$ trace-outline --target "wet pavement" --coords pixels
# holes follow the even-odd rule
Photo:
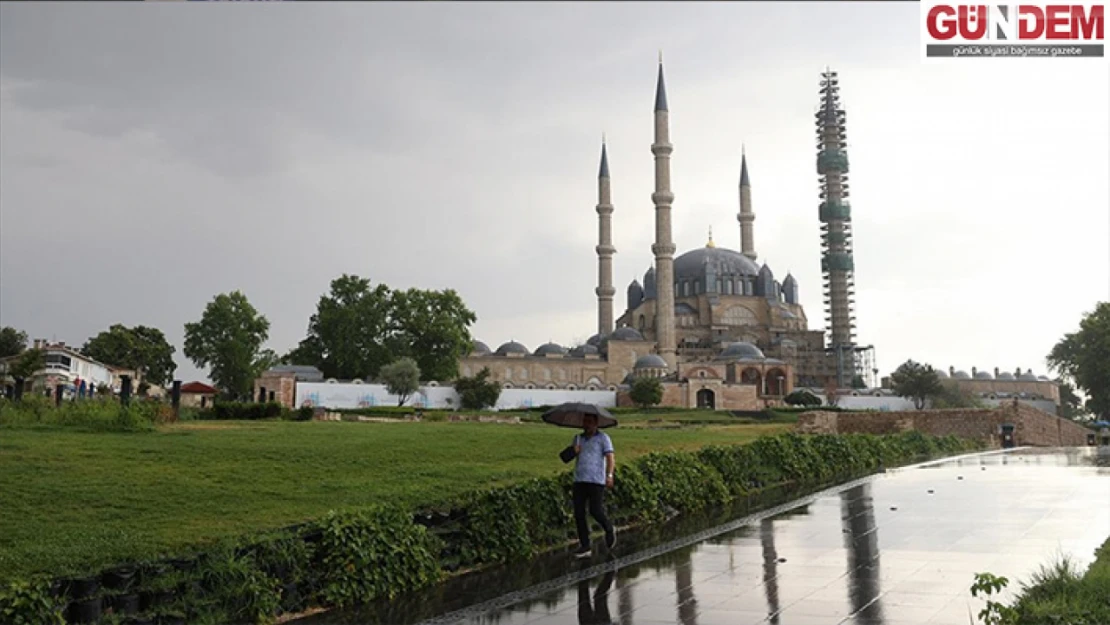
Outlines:
[[[1083,569],[1092,561],[1094,549],[1110,536],[1110,467],[1099,466],[1093,449],[1022,450],[971,457],[887,472],[760,513],[735,520],[679,536],[672,533],[670,542],[630,533],[613,554],[599,554],[585,563],[574,562],[561,553],[547,557],[546,573],[508,572],[515,583],[478,578],[478,588],[448,585],[409,604],[402,601],[358,614],[333,614],[311,621],[322,623],[459,623],[469,625],[640,625],[871,624],[880,625],[968,624],[983,605],[968,592],[975,572],[991,572],[1018,581],[1067,554]],[[523,577],[532,585],[520,587]]]

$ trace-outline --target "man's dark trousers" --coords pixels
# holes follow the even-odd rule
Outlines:
[[[613,532],[613,527],[607,516],[604,506],[605,485],[584,482],[574,482],[573,487],[573,505],[578,537],[582,548],[590,548],[590,534],[586,514],[588,508],[590,514],[603,528],[607,536],[611,536]]]

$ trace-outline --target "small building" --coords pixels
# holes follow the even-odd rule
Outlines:
[[[324,381],[323,373],[314,366],[300,365],[278,365],[266,371],[254,382],[253,391],[253,398],[260,402],[276,402],[290,408],[296,408],[296,382],[311,382],[315,383]]]
[[[107,365],[92,359],[62,342],[52,344],[42,339],[36,339],[33,344],[33,349],[43,350],[45,367],[34,373],[25,383],[31,392],[51,393],[58,385],[62,385],[66,394],[71,396],[79,391],[82,385],[86,388],[113,387],[114,377],[111,368]],[[0,377],[7,386],[15,381],[8,371],[12,363],[19,359],[20,355],[0,359]]]
[[[218,393],[217,389],[211,386],[198,381],[194,381],[182,385],[180,405],[184,407],[201,408],[206,408],[212,406]]]

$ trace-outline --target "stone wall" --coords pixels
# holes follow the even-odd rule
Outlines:
[[[800,433],[865,433],[882,435],[914,430],[934,436],[950,435],[987,441],[993,447],[1001,447],[1001,425],[1013,424],[1015,444],[1019,446],[1071,446],[1086,445],[1088,429],[1069,421],[1019,402],[1014,401],[989,409],[963,409],[887,412],[809,412],[800,414],[796,428]]]

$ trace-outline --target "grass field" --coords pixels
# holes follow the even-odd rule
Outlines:
[[[213,539],[282,526],[319,517],[330,510],[355,508],[379,502],[430,503],[473,489],[568,470],[556,457],[575,432],[540,424],[283,422],[207,422],[163,426],[153,432],[127,433],[80,432],[58,428],[0,428],[0,580],[38,571],[74,573],[124,560],[175,554]],[[710,444],[736,444],[790,428],[782,423],[732,425],[727,423],[664,429],[643,427],[649,420],[672,417],[621,415],[622,427],[611,432],[619,461],[656,450],[697,448]]]

